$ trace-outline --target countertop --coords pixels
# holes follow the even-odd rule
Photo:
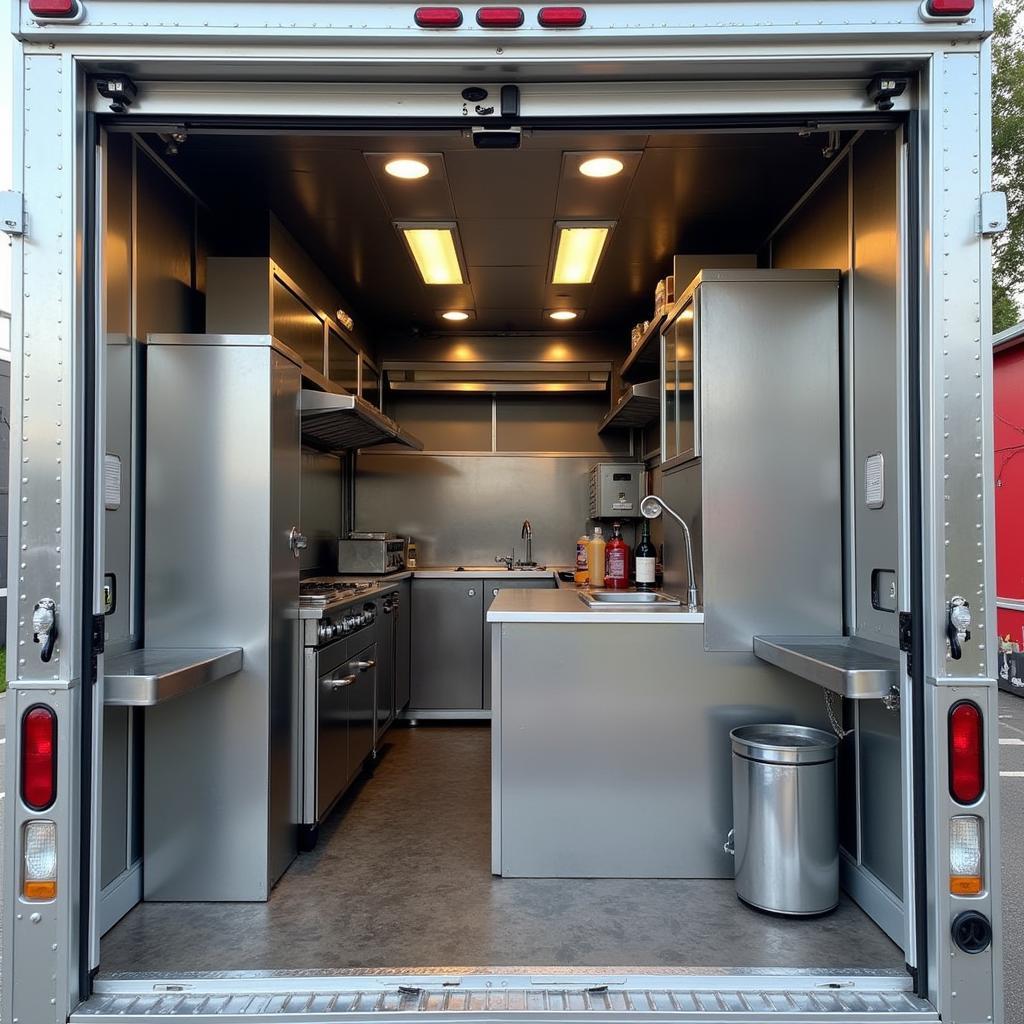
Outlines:
[[[574,587],[537,590],[531,589],[504,590],[497,595],[487,614],[487,622],[593,623],[704,623],[704,611],[689,612],[682,606],[652,608],[644,610],[626,609],[592,609],[582,603]]]

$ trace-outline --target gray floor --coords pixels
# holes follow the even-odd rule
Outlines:
[[[265,904],[141,904],[102,940],[102,972],[280,969],[285,970],[399,967],[562,966],[638,966],[902,968],[903,955],[857,907],[845,900],[834,914],[814,921],[782,920],[748,909],[737,901],[731,881],[494,879],[489,872],[489,730],[476,726],[422,726],[416,729],[395,729],[378,770],[327,822],[315,852],[299,856]]]

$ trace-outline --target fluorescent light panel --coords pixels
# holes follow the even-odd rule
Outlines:
[[[454,226],[418,226],[405,224],[399,227],[424,282],[429,285],[460,285],[465,282],[457,250]]]
[[[585,225],[557,224],[556,229],[558,233],[552,279],[552,284],[590,284],[593,280],[611,230],[611,224]]]

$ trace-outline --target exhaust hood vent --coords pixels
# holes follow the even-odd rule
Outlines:
[[[402,430],[400,426],[361,397],[303,389],[300,402],[302,440],[307,445],[329,453],[341,452],[383,444],[397,443],[416,450],[423,450],[422,442]]]
[[[508,393],[513,394],[590,394],[606,392],[610,377],[610,364],[601,362],[581,363],[540,361],[536,362],[383,363],[389,388],[398,392],[484,394]]]

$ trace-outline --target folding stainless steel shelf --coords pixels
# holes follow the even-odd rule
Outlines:
[[[660,385],[657,379],[629,386],[613,408],[600,424],[599,433],[612,429],[625,429],[644,427],[658,418],[660,407]]]
[[[855,637],[795,636],[754,636],[753,651],[757,657],[846,697],[858,699],[880,698],[889,694],[893,687],[899,685],[899,660],[896,648]]]
[[[226,677],[240,670],[242,666],[242,648],[201,648],[195,649],[143,648],[106,659],[104,679],[104,704],[117,706],[154,706]]]
[[[621,366],[620,373],[625,381],[635,381],[650,377],[652,371],[657,372],[660,366],[660,329],[665,320],[665,313],[661,313],[652,320],[637,345],[633,347]]]
[[[424,446],[420,441],[406,432],[395,422],[360,397],[306,389],[301,392],[301,433],[304,442],[326,452],[344,451],[381,444],[395,443],[419,450]]]

